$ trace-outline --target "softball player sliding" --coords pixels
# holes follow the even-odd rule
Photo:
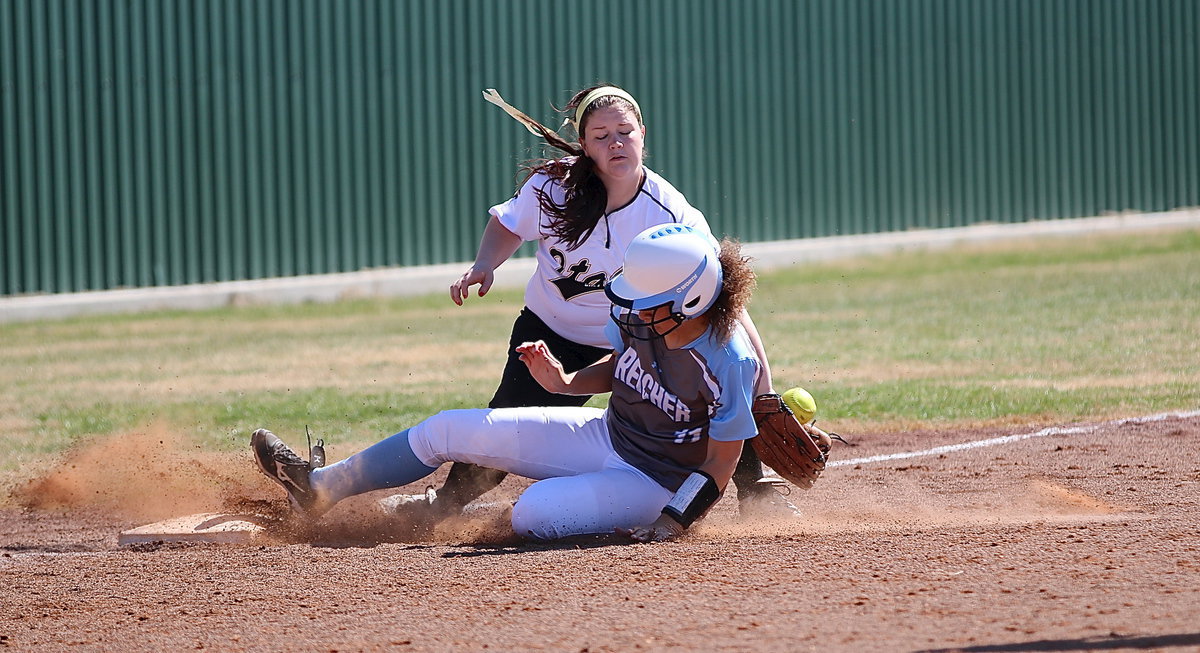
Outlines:
[[[250,442],[258,467],[285,489],[295,511],[314,519],[348,496],[415,483],[447,462],[471,463],[537,479],[514,504],[511,521],[516,534],[537,539],[554,539],[574,535],[619,531],[638,541],[659,541],[679,535],[718,500],[736,468],[744,440],[757,434],[751,408],[760,364],[739,317],[754,287],[754,276],[736,243],[725,241],[719,247],[709,234],[683,224],[648,228],[631,240],[621,270],[602,289],[611,302],[611,319],[605,330],[612,353],[578,372],[566,372],[541,340],[517,346],[521,362],[546,391],[572,395],[612,392],[607,410],[585,407],[524,407],[444,411],[329,467],[313,468],[267,429],[255,431]]]
[[[666,223],[687,225],[709,233],[707,220],[670,183],[643,165],[645,130],[641,108],[630,93],[614,86],[597,86],[577,92],[564,109],[580,140],[571,142],[505,102],[493,89],[484,96],[567,156],[533,163],[526,168],[529,175],[513,199],[492,208],[474,264],[450,286],[450,298],[460,306],[477,284],[480,297],[491,288],[494,270],[517,251],[522,242],[535,240],[537,266],[526,288],[525,305],[513,324],[509,356],[490,407],[553,406],[583,406],[589,394],[562,395],[546,390],[530,375],[516,348],[522,343],[541,339],[569,373],[577,371],[610,354],[612,346],[604,333],[610,306],[602,290],[621,266],[621,256],[635,235],[649,227]],[[418,498],[433,519],[459,512],[463,506],[501,482],[504,472],[461,463],[453,466],[442,489]],[[794,514],[795,509],[771,487],[756,482],[762,478],[762,467],[753,450],[747,447],[734,478],[742,508],[760,514]],[[758,333],[748,315],[741,316],[762,365],[759,393],[771,392],[770,370]]]

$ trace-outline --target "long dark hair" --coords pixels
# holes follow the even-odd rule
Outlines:
[[[555,202],[550,193],[540,188],[534,189],[543,212],[550,216],[549,231],[572,251],[587,239],[597,226],[607,207],[607,189],[596,174],[594,161],[585,155],[581,144],[567,140],[551,129],[538,125],[543,137],[548,145],[567,154],[569,158],[544,158],[526,162],[521,168],[527,172],[525,180],[539,172],[559,182],[566,192],[563,204]],[[585,110],[576,128],[578,135],[583,135],[589,117],[597,109],[617,106],[634,112],[640,127],[643,119],[636,107],[624,98],[606,95],[594,100]],[[593,90],[610,84],[601,84],[578,91],[559,112],[572,118],[580,102]]]

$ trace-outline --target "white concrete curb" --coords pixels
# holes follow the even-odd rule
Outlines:
[[[1195,229],[1200,228],[1200,208],[1150,214],[1125,214],[1112,216],[1005,224],[983,224],[957,228],[929,229],[748,244],[743,248],[763,267],[780,267],[815,261],[908,250],[940,249],[967,243],[1012,240],[1039,237],[1061,237],[1116,232]]]
[[[357,297],[390,297],[448,292],[449,285],[470,263],[455,263],[430,266],[382,269],[348,273],[152,288],[55,294],[0,298],[0,323],[63,318],[82,315],[124,313],[157,310],[195,310],[225,306],[332,301]],[[744,250],[761,270],[812,262],[913,249],[938,249],[971,242],[997,241],[1035,237],[1057,237],[1109,232],[1200,228],[1200,208],[1158,213],[1125,215],[1007,224],[986,224],[967,227],[804,239],[746,244]],[[528,258],[510,260],[497,270],[495,288],[521,287],[527,282],[535,263]]]

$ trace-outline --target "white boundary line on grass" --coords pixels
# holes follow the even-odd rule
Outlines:
[[[1073,435],[1093,432],[1102,427],[1155,422],[1173,418],[1182,419],[1200,416],[1200,410],[1182,412],[1164,413],[1155,415],[1115,420],[1092,425],[1075,427],[1049,427],[1032,433],[1018,434],[963,443],[941,446],[921,451],[892,453],[854,459],[829,461],[827,467],[855,465],[936,455],[1015,442],[1023,440],[1054,435]]]

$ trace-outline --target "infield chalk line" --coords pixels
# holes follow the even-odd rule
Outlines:
[[[892,453],[854,459],[830,461],[826,467],[855,465],[936,455],[1004,444],[1041,437],[1056,435],[1073,435],[1093,432],[1103,427],[1156,422],[1168,419],[1184,419],[1200,416],[1200,409],[1195,411],[1164,413],[1155,415],[1115,420],[1087,426],[1069,427],[1048,427],[1032,433],[1018,434],[937,447],[921,451]]]
[[[1055,435],[1070,435],[1090,433],[1104,427],[1157,422],[1169,419],[1185,419],[1200,416],[1200,409],[1191,411],[1162,413],[1154,415],[1114,420],[1091,425],[1072,427],[1048,427],[1035,432],[1005,436],[957,444],[940,446],[921,451],[892,453],[847,460],[837,460],[828,462],[826,467],[838,467],[937,455],[1016,442],[1029,439]],[[506,502],[472,502],[471,506],[476,509],[498,507]],[[766,476],[779,476],[772,469]]]

